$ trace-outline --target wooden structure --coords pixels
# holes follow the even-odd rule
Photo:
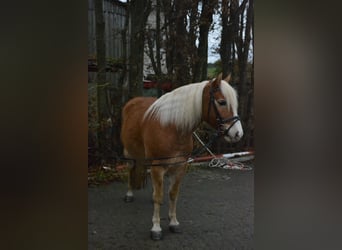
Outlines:
[[[116,0],[103,0],[103,7],[105,26],[105,44],[106,48],[107,70],[106,80],[114,86],[118,84],[118,80],[120,75],[119,72],[122,67],[122,63],[124,62],[124,50],[128,48],[128,39],[123,38],[124,32],[126,36],[128,32],[125,33],[125,26],[127,10],[127,4]],[[96,26],[95,13],[94,0],[88,0],[88,82],[95,82],[97,69],[96,56]]]

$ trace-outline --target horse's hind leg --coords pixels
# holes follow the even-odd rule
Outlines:
[[[124,198],[124,201],[127,202],[133,202],[134,200],[133,191],[131,183],[131,175],[132,169],[130,169],[128,175],[128,189]]]
[[[133,202],[134,198],[133,194],[133,190],[131,184],[131,175],[132,169],[129,170],[128,179],[128,191],[127,191],[125,196],[124,199],[125,202]]]
[[[132,170],[135,164],[135,162],[133,161],[131,161],[128,163],[127,164],[129,168],[128,179],[128,190],[124,198],[124,201],[127,202],[133,202],[134,199],[132,186],[131,184],[131,180]],[[124,155],[125,157],[130,158],[130,156],[127,151],[128,150],[124,149]]]
[[[185,173],[185,166],[179,166],[176,172],[171,174],[169,178],[170,182],[169,193],[169,219],[170,221],[169,226],[169,230],[174,233],[179,233],[181,232],[180,225],[177,219],[176,214],[176,207],[179,190],[180,183]]]
[[[154,240],[160,240],[162,237],[162,230],[160,226],[160,206],[162,202],[163,198],[163,180],[165,171],[164,168],[160,167],[151,167],[151,176],[153,187],[153,192],[154,210],[152,220],[153,226],[151,230],[151,238]]]

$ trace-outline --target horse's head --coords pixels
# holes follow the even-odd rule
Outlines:
[[[236,142],[240,140],[243,135],[243,131],[239,117],[237,113],[237,109],[238,105],[236,91],[227,83],[230,79],[230,75],[222,81],[222,74],[219,74],[216,78],[210,81],[204,89],[203,94],[202,110],[203,114],[203,119],[214,128],[217,128],[218,132],[224,137],[226,141],[231,142]]]

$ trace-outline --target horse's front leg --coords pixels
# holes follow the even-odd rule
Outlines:
[[[154,208],[152,220],[153,226],[151,230],[151,238],[154,240],[160,240],[162,237],[162,230],[160,226],[160,206],[163,200],[163,180],[165,171],[163,167],[156,166],[158,167],[151,167],[151,176],[153,187],[153,194]]]
[[[174,233],[181,233],[180,225],[177,219],[176,214],[176,208],[179,190],[180,184],[183,177],[185,173],[185,170],[186,166],[178,166],[176,171],[174,172],[176,173],[170,174],[169,180],[170,178],[169,197],[169,219],[170,221],[169,226],[169,230]]]

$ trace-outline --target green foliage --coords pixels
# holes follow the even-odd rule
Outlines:
[[[218,60],[214,63],[208,63],[208,69],[207,67],[208,73],[208,79],[210,79],[215,78],[218,74],[222,72],[222,67],[221,60]]]
[[[208,65],[208,78],[211,79],[215,77],[219,74],[222,73],[222,65],[221,60],[217,60],[216,62],[209,64]],[[233,73],[232,71],[233,78],[232,82],[236,82],[235,83],[239,81],[239,65],[237,60],[235,60],[234,64]],[[252,72],[252,65],[253,64],[249,63],[247,65],[247,73],[248,81],[250,81]]]
[[[108,59],[107,57],[107,62],[111,65],[119,65],[125,63],[125,62],[124,58],[115,58],[109,57]]]

